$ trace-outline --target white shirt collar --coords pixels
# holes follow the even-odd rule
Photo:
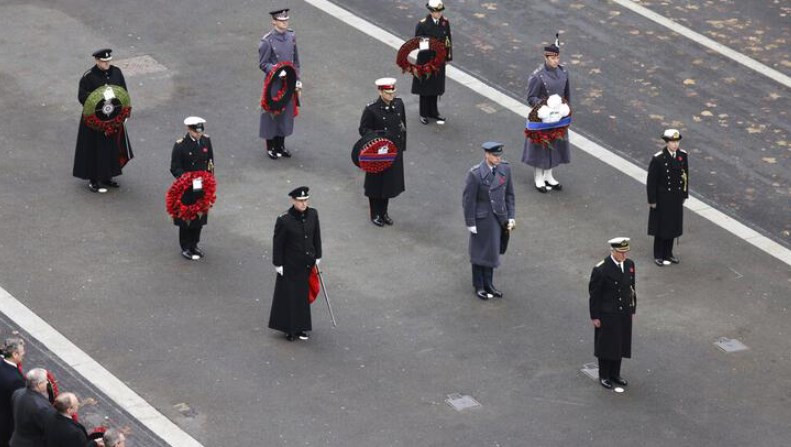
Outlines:
[[[18,365],[12,362],[5,358],[2,359],[8,364],[14,367],[14,368],[18,368]]]
[[[623,263],[616,260],[611,253],[611,258],[616,265],[616,266],[620,266],[619,267],[622,271],[623,273]]]

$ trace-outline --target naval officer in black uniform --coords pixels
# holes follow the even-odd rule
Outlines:
[[[667,145],[653,156],[649,165],[646,185],[648,202],[650,208],[649,213],[648,234],[654,236],[654,254],[655,264],[661,267],[681,262],[673,253],[673,241],[683,234],[683,205],[688,196],[689,173],[688,158],[687,152],[679,148],[679,142],[682,137],[677,129],[667,129],[663,134],[663,139]]]
[[[202,118],[195,116],[190,116],[184,120],[187,130],[187,134],[175,143],[172,151],[170,172],[176,179],[186,172],[199,171],[207,171],[214,174],[213,150],[211,141],[208,135],[204,134],[204,125],[206,121]],[[198,246],[202,229],[207,223],[207,213],[198,218],[187,222],[181,219],[174,219],[174,224],[179,226],[179,240],[183,257],[190,260],[199,260],[205,255]],[[191,188],[184,193],[182,200],[185,203],[193,203],[199,199],[203,191],[195,191]]]

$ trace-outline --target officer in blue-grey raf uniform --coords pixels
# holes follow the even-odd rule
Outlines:
[[[527,99],[529,105],[533,107],[545,100],[550,96],[556,94],[565,99],[570,107],[570,87],[568,70],[560,63],[559,48],[560,44],[556,34],[556,42],[543,48],[545,60],[529,77]],[[570,162],[570,151],[568,139],[568,131],[563,139],[557,139],[545,145],[531,142],[529,138],[525,139],[522,161],[535,168],[534,175],[535,187],[540,193],[545,193],[549,190],[561,190],[562,186],[553,176],[553,169],[560,164],[566,164]]]
[[[214,173],[213,148],[210,138],[204,131],[205,119],[195,116],[185,118],[184,123],[187,128],[187,134],[182,138],[176,141],[172,151],[170,173],[177,179],[186,172],[203,171]],[[192,221],[185,221],[181,219],[174,219],[174,225],[179,226],[179,240],[183,258],[196,261],[204,257],[204,253],[198,246],[202,229],[207,223],[207,213]],[[191,187],[182,195],[182,203],[191,204],[200,199],[204,191],[196,190]]]
[[[673,254],[673,241],[683,234],[683,205],[688,196],[689,172],[687,152],[679,148],[679,142],[682,137],[679,131],[675,129],[666,129],[662,137],[667,146],[653,156],[649,165],[646,186],[649,211],[648,234],[654,236],[654,255],[655,265],[663,266],[680,263],[679,259]]]
[[[275,116],[265,111],[261,111],[259,133],[259,137],[266,140],[267,155],[274,160],[282,157],[291,157],[291,153],[285,148],[285,138],[293,133],[295,107],[295,102],[302,89],[302,84],[299,79],[300,65],[295,35],[293,30],[289,29],[289,9],[282,9],[271,12],[273,29],[262,37],[259,46],[259,67],[266,75],[277,63],[285,61],[292,62],[297,72],[297,78],[296,93],[283,112]],[[273,87],[274,91],[279,89],[277,82]]]
[[[503,143],[487,142],[482,145],[484,152],[484,160],[479,164],[474,166],[468,171],[463,196],[463,207],[465,223],[470,233],[469,246],[470,261],[472,265],[472,278],[476,296],[484,301],[494,297],[501,298],[504,294],[493,285],[493,270],[500,265],[500,255],[503,251],[503,239],[515,226],[515,199],[510,164],[502,159]]]
[[[439,71],[429,76],[420,78],[413,77],[411,93],[419,95],[419,111],[421,123],[425,125],[429,124],[429,119],[435,119],[438,125],[444,125],[447,119],[440,115],[438,108],[438,97],[443,95],[445,90],[446,69],[444,63]],[[446,51],[445,62],[452,62],[452,41],[450,24],[443,14],[445,7],[441,0],[429,0],[426,5],[430,13],[416,25],[415,37],[435,38],[445,45]],[[417,63],[422,65],[435,57],[435,52],[430,50],[418,51],[417,58]]]
[[[630,238],[618,237],[608,241],[611,252],[609,256],[595,266],[592,271],[589,284],[589,312],[594,328],[594,355],[598,358],[600,384],[604,387],[621,393],[628,383],[620,374],[622,358],[631,358],[632,318],[636,311],[635,270],[635,263],[626,257],[630,247]]]

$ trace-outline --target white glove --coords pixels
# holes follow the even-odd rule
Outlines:
[[[473,234],[477,234],[477,227],[475,226],[470,226],[466,228]]]
[[[509,230],[511,230],[516,227],[515,226],[516,224],[515,219],[508,219],[507,228]]]
[[[298,81],[297,79],[295,88],[298,89],[302,89],[302,83],[299,79]]]
[[[318,266],[320,264],[321,260],[321,258],[317,258],[315,262],[316,265]]]
[[[279,74],[279,78],[283,78],[287,76],[287,74],[285,70],[281,70]]]
[[[275,269],[278,275],[283,276],[283,266],[276,266]]]

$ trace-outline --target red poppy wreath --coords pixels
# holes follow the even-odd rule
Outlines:
[[[186,172],[176,179],[169,189],[166,196],[166,208],[169,215],[175,219],[180,219],[188,222],[201,217],[206,214],[216,201],[216,181],[214,175],[207,171],[194,171],[190,172]],[[182,198],[185,192],[191,189],[193,185],[193,180],[198,178],[202,179],[203,194],[193,203],[189,205],[183,203]]]
[[[409,72],[418,78],[428,77],[440,70],[445,63],[447,53],[447,49],[444,43],[437,39],[433,38],[429,38],[429,50],[434,51],[434,57],[429,61],[423,64],[414,64],[409,61],[409,54],[413,51],[419,48],[423,37],[415,37],[404,43],[398,51],[396,62],[404,73]]]

